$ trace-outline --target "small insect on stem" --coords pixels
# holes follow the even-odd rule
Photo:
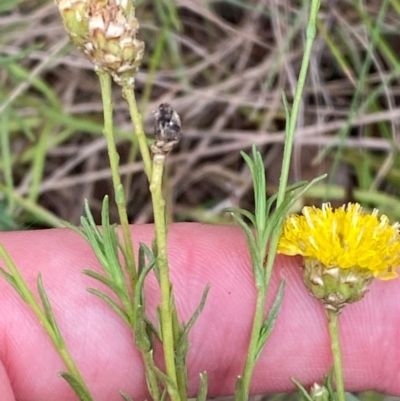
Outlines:
[[[164,103],[159,105],[158,109],[154,112],[155,118],[154,133],[156,141],[151,147],[153,154],[167,154],[172,149],[174,145],[178,143],[181,135],[181,121],[178,113],[168,104]]]

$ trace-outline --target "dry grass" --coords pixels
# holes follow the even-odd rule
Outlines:
[[[169,158],[167,193],[172,205],[174,219],[221,222],[220,210],[228,206],[252,207],[250,175],[239,154],[256,142],[264,154],[270,192],[274,191],[278,183],[285,121],[282,100],[282,90],[291,102],[301,60],[308,10],[302,3],[284,0],[218,1],[179,0],[175,2],[142,1],[137,12],[141,22],[141,37],[146,43],[146,60],[137,77],[137,93],[144,115],[148,133],[152,134],[152,112],[162,102],[170,102],[182,117],[184,136],[179,146]],[[53,1],[8,1],[0,17],[0,110],[2,145],[0,165],[0,206],[5,212],[0,222],[2,229],[59,225],[61,218],[77,224],[83,211],[83,201],[87,197],[95,214],[99,212],[103,196],[111,191],[105,139],[101,135],[102,126],[101,101],[97,79],[89,62],[69,45]],[[399,144],[400,96],[399,75],[400,71],[399,46],[400,6],[396,0],[389,1],[323,0],[319,20],[320,29],[316,40],[297,130],[291,180],[308,179],[327,171],[330,179],[312,191],[303,203],[319,203],[326,199],[341,203],[355,199],[369,206],[377,206],[395,218],[400,218],[400,205],[397,200],[400,189],[398,148]],[[138,156],[126,105],[115,88],[115,117],[121,161],[121,173],[129,195],[129,209],[131,222],[150,222],[152,218],[147,185]]]

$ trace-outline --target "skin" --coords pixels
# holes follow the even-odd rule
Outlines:
[[[79,272],[84,268],[99,270],[98,263],[88,245],[76,234],[67,229],[0,233],[0,241],[7,249],[31,287],[35,288],[36,276],[40,271],[64,339],[97,401],[121,400],[117,390],[122,389],[136,400],[143,400],[147,395],[140,355],[134,348],[130,331],[116,314],[102,301],[87,292],[84,288],[92,286],[99,288],[100,284]],[[180,318],[187,321],[197,306],[205,285],[211,282],[211,290],[204,310],[191,332],[189,359],[190,393],[194,395],[198,385],[200,372],[207,370],[209,377],[209,397],[233,394],[236,376],[240,374],[246,353],[255,298],[255,293],[249,257],[243,235],[238,228],[182,223],[172,225],[169,232],[169,251],[171,275]],[[322,380],[332,363],[325,313],[319,302],[312,298],[303,286],[300,267],[302,258],[278,255],[272,280],[269,304],[282,278],[287,282],[283,305],[274,329],[255,370],[252,388],[253,394],[294,390],[290,377],[296,377],[305,387]],[[362,301],[346,307],[340,318],[346,390],[353,391],[372,389],[400,396],[400,280],[383,281],[375,280],[370,291]],[[64,367],[45,333],[29,309],[5,280],[0,279],[0,392],[2,401],[71,401],[77,399],[64,381],[56,375]],[[154,318],[154,311],[159,299],[159,292],[154,277],[150,276],[146,286],[148,314]],[[149,224],[132,228],[135,242],[151,243],[153,228]],[[156,352],[160,360],[160,349]]]

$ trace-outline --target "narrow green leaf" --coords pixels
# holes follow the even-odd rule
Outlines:
[[[84,207],[85,213],[87,217],[86,217],[89,227],[93,230],[91,230],[95,236],[98,242],[101,243],[102,241],[102,235],[95,221],[90,208],[89,203],[87,199],[85,199],[84,202]],[[102,205],[102,212],[107,213],[108,216],[108,213],[109,208],[108,206],[109,202],[108,201],[108,196],[106,195],[103,200]]]
[[[16,284],[16,282],[13,276],[6,271],[6,270],[1,267],[0,268],[0,273],[6,280],[7,281],[16,289],[17,289]]]
[[[120,389],[120,394],[124,401],[135,401],[130,397],[126,394],[126,393],[121,390]]]
[[[255,216],[250,212],[244,209],[233,207],[228,207],[230,208],[225,208],[223,211],[223,213],[227,213],[238,214],[245,216],[251,223],[255,228],[256,225]]]
[[[295,194],[289,192],[278,208],[274,212],[270,217],[268,226],[267,225],[263,234],[263,240],[266,241],[268,239],[275,227],[279,226],[280,222],[290,209],[293,205],[312,185],[326,177],[326,175],[323,175],[314,179],[310,183],[304,182],[296,188],[302,188],[299,192]]]
[[[132,271],[130,271],[128,272],[125,267],[128,266],[129,266],[131,261],[131,257],[127,255],[129,254],[128,253],[123,243],[122,244],[120,240],[118,243],[118,251],[121,252],[121,253],[123,257],[123,264],[120,263],[120,265],[123,271],[127,271],[129,275],[129,277],[132,277]],[[123,265],[124,267],[122,267]]]
[[[119,315],[120,315],[129,326],[131,322],[130,322],[128,314],[112,299],[107,295],[96,289],[92,288],[88,288],[87,291],[95,295],[100,298],[105,302]]]
[[[83,237],[86,238],[86,236],[84,230],[80,227],[70,223],[71,222],[65,221],[64,223],[65,227],[66,227],[77,233]],[[82,217],[79,219],[81,220],[84,218]]]
[[[288,195],[292,192],[308,184],[308,181],[301,181],[287,186],[286,190],[286,194]],[[278,195],[278,192],[269,197],[266,204],[266,209],[265,213],[267,217],[268,216],[270,215],[271,208],[273,204],[277,199]]]
[[[205,288],[202,295],[200,302],[198,306],[188,322],[185,326],[184,329],[188,334],[195,323],[197,319],[203,310],[206,303],[207,297],[211,286],[209,282]]]
[[[147,329],[149,333],[153,334],[160,342],[161,340],[160,333],[150,320],[145,316],[145,318],[144,319],[147,325]]]
[[[153,254],[155,259],[157,259],[158,251],[156,240],[155,237],[152,242],[152,254]],[[154,265],[154,273],[156,277],[159,284],[160,284],[160,275],[158,265],[156,262]]]
[[[44,288],[43,283],[42,276],[40,272],[37,278],[37,286],[38,290],[46,317],[52,328],[54,332],[57,341],[60,348],[64,346],[64,341],[59,330],[52,308],[47,295]]]
[[[184,369],[186,369],[185,363],[190,346],[188,336],[188,332],[184,332],[179,335],[179,340],[177,345],[176,346],[176,352],[175,359],[177,367],[177,368],[181,367]]]
[[[255,278],[256,284],[258,286],[263,286],[264,281],[263,280],[263,262],[260,258],[260,255],[258,251],[257,245],[254,238],[253,233],[247,224],[243,220],[240,215],[233,214],[233,216],[238,223],[241,227],[245,235],[246,239],[249,249],[252,262],[253,274]]]
[[[196,401],[205,401],[207,400],[208,384],[208,379],[207,372],[202,372],[204,373],[200,373],[200,381],[199,390],[197,394]]]
[[[145,256],[147,259],[148,263],[155,263],[156,259],[156,255],[153,251],[153,250],[149,248],[146,244],[142,243],[140,243],[139,246],[143,251]]]
[[[176,308],[173,305],[171,311],[172,317],[172,325],[174,333],[175,349],[175,357],[176,367],[177,371],[184,372],[185,377],[181,376],[181,383],[177,385],[181,388],[187,388],[187,384],[188,380],[187,375],[187,363],[186,365],[187,356],[190,346],[188,336],[188,332],[184,328],[184,323],[179,321]],[[186,382],[183,384],[182,378]]]
[[[267,216],[265,215],[266,205],[265,167],[260,153],[254,144],[252,147],[252,158],[243,152],[241,154],[249,168],[251,173],[253,184],[254,197],[255,205],[255,227],[257,232],[263,231],[266,224]]]
[[[28,302],[23,293],[20,289],[16,281],[13,276],[8,273],[7,271],[0,267],[0,275],[2,275],[9,284],[14,288],[24,301],[28,303]]]
[[[144,307],[144,287],[145,279],[148,273],[151,271],[155,264],[155,260],[154,260],[149,263],[140,269],[141,270],[137,281],[134,297],[134,308],[138,307],[139,305],[143,305]]]
[[[137,274],[140,275],[142,270],[146,264],[145,259],[145,252],[143,246],[142,248],[142,244],[139,245],[138,258],[138,269]]]
[[[144,308],[141,306],[139,306],[136,311],[135,330],[135,343],[138,348],[143,352],[150,352],[153,348],[152,332],[148,330],[147,325]]]
[[[162,324],[161,311],[159,305],[156,310],[157,314],[157,319],[159,331],[160,339],[161,343],[163,341],[162,332],[163,334]]]
[[[103,200],[101,213],[102,225],[101,233],[95,222],[87,201],[85,203],[85,210],[87,217],[81,219],[85,238],[91,246],[105,272],[109,277],[90,270],[83,270],[85,274],[99,281],[112,290],[123,303],[129,298],[126,289],[126,285],[124,273],[121,265],[119,257],[120,248],[126,260],[126,255],[123,249],[121,249],[120,244],[115,225],[110,225],[109,218],[109,200],[107,195]],[[129,322],[129,316],[115,301],[105,294],[92,288],[87,290],[101,298],[108,304],[127,322]]]
[[[235,392],[234,397],[234,401],[247,401],[247,396],[246,398],[244,387],[243,378],[242,376],[238,376],[236,382]]]
[[[283,222],[286,216],[290,206],[291,200],[291,195],[288,195],[282,202],[278,208],[270,215],[268,223],[266,226],[264,231],[260,234],[260,245],[261,249],[266,249],[268,241],[270,241],[271,237],[276,235],[280,236],[283,225]]]
[[[140,250],[143,254],[144,261],[143,262],[145,266],[146,264],[146,260],[147,258],[147,263],[151,265],[152,264],[156,262],[156,258],[153,252],[146,244],[142,243],[140,243],[139,246],[139,252]]]
[[[280,308],[282,304],[285,286],[285,280],[282,280],[279,286],[278,291],[273,304],[268,314],[267,318],[263,324],[261,329],[259,338],[257,346],[256,360],[258,359],[272,331],[278,316]]]
[[[80,401],[94,401],[90,394],[84,385],[77,379],[69,373],[67,372],[59,372],[58,375],[67,381],[67,382],[73,390],[78,397]]]
[[[207,284],[203,292],[202,297],[198,306],[189,320],[187,324],[184,325],[184,329],[180,335],[176,348],[177,360],[185,360],[188,352],[189,348],[188,334],[198,318],[204,308],[206,301],[210,288],[210,284]]]
[[[81,272],[90,277],[95,279],[100,282],[104,284],[114,292],[120,299],[125,297],[125,294],[124,294],[122,289],[118,287],[119,286],[110,279],[94,271],[85,269]]]
[[[102,210],[102,217],[103,239],[104,248],[105,256],[109,264],[109,270],[108,272],[113,279],[117,284],[120,288],[125,282],[125,278],[121,264],[119,258],[118,250],[119,248],[119,238],[116,229],[116,225],[110,225],[109,219],[108,210]]]
[[[95,233],[85,217],[81,217],[81,223],[83,227],[84,237],[90,245],[99,261],[104,270],[105,270],[108,274],[110,270],[109,263],[104,252],[104,246],[102,236],[99,241],[96,233]]]
[[[304,193],[308,191],[308,189],[316,183],[326,178],[328,174],[324,174],[317,177],[312,180],[306,185],[305,185],[302,187],[300,192],[295,194],[292,201],[291,205],[296,202],[297,202],[298,199],[304,195]]]
[[[153,365],[152,367],[155,374],[160,381],[167,387],[168,387],[168,391],[169,395],[173,394],[174,393],[176,394],[178,390],[177,389],[172,379],[159,369],[157,366]]]
[[[293,184],[288,185],[286,189],[286,193],[289,193],[294,191],[300,188],[306,186],[304,185],[308,185],[309,182],[305,180],[301,181],[300,181]]]
[[[248,166],[252,175],[253,175],[254,168],[254,164],[252,158],[246,153],[242,151],[240,153],[243,158]]]
[[[292,381],[296,386],[300,392],[305,398],[308,401],[313,401],[312,397],[309,394],[306,389],[302,386],[300,382],[293,378],[291,378]]]
[[[296,189],[302,188],[297,194],[289,193],[279,206],[270,217],[266,226],[260,237],[261,248],[264,248],[266,245],[270,236],[271,236],[274,231],[276,235],[280,235],[280,231],[283,221],[284,217],[293,205],[309,188],[317,182],[325,178],[326,174],[313,179],[310,183],[304,182],[290,186]],[[280,227],[278,234],[275,230]]]
[[[324,381],[324,385],[328,390],[330,396],[333,401],[335,397],[334,396],[335,392],[333,386],[334,368],[333,366],[332,366],[329,371],[328,375],[325,377]]]
[[[139,341],[142,341],[141,346],[144,349],[153,349],[153,334],[160,340],[160,334],[150,321],[145,315],[144,285],[146,276],[152,269],[155,264],[155,260],[150,249],[145,244],[140,244],[139,251],[143,254],[143,258],[139,258],[139,265],[142,265],[139,269],[139,273],[134,296],[133,304],[135,328],[138,336],[139,333]],[[152,261],[143,266],[142,264],[145,263],[144,255],[149,254],[148,258]]]
[[[161,396],[161,400],[159,401],[166,401],[168,397],[168,393],[167,389],[164,389],[164,390]]]

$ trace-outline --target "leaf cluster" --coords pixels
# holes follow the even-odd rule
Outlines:
[[[40,300],[39,302],[32,291],[28,286],[6,250],[1,244],[0,246],[0,256],[4,261],[8,269],[8,272],[0,266],[0,274],[16,291],[20,296],[31,308],[49,336],[63,361],[68,369],[68,372],[63,371],[59,372],[59,376],[65,379],[69,384],[81,401],[93,401],[91,394],[82,378],[80,373],[67,349],[53,312],[50,301],[44,287],[41,273],[37,278],[37,288]]]
[[[133,331],[137,348],[141,351],[146,370],[148,388],[154,400],[163,400],[173,393],[178,393],[181,399],[187,399],[188,384],[186,362],[189,349],[189,333],[204,307],[210,286],[206,286],[198,306],[187,323],[179,322],[172,296],[170,302],[172,309],[175,365],[177,370],[177,387],[171,380],[154,362],[154,345],[156,341],[162,342],[162,323],[160,307],[157,308],[157,325],[146,316],[145,293],[144,289],[146,277],[152,271],[160,285],[160,274],[157,259],[158,251],[155,240],[151,248],[141,242],[138,251],[137,272],[132,276],[125,267],[127,255],[119,237],[116,225],[111,225],[109,221],[109,202],[107,196],[103,199],[101,229],[96,225],[88,204],[85,205],[86,216],[81,218],[81,228],[70,226],[73,230],[78,232],[91,246],[102,268],[102,272],[85,269],[83,273],[93,278],[106,287],[107,291],[92,287],[87,290],[101,299],[111,307],[125,322]],[[204,372],[201,376],[201,384],[197,399],[201,401],[206,399],[207,389],[207,376]],[[120,392],[125,401],[130,399],[128,395]],[[70,385],[75,385],[74,380],[69,380]]]
[[[242,228],[248,245],[252,264],[253,274],[257,291],[257,304],[253,323],[252,336],[250,341],[248,357],[244,370],[243,376],[239,377],[237,381],[235,399],[239,401],[247,399],[250,380],[253,369],[274,327],[283,299],[285,280],[281,281],[271,308],[265,317],[265,305],[273,266],[284,220],[287,214],[294,204],[308,189],[312,185],[323,177],[318,178],[309,183],[301,182],[287,187],[282,198],[281,191],[267,199],[265,169],[260,152],[253,145],[252,152],[252,157],[242,152],[242,155],[250,170],[254,188],[255,210],[254,214],[246,210],[238,208],[227,209]]]
[[[250,169],[254,187],[255,209],[254,214],[244,209],[234,208],[227,209],[238,223],[244,232],[250,253],[254,277],[257,290],[263,292],[267,291],[283,223],[288,212],[302,195],[316,182],[325,177],[320,177],[310,182],[300,182],[287,187],[285,199],[277,205],[277,193],[267,199],[265,169],[261,154],[253,145],[251,157],[242,151],[243,157]],[[256,359],[258,358],[273,328],[283,298],[284,286],[284,280],[280,285],[273,305],[261,328],[257,346]],[[245,217],[250,223],[246,223]]]

